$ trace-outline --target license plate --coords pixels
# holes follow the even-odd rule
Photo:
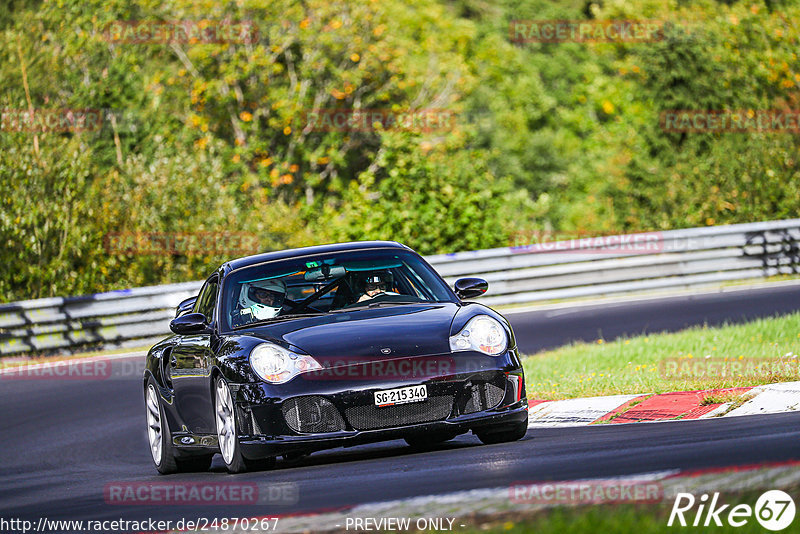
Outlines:
[[[380,391],[374,392],[374,402],[377,407],[382,407],[408,403],[424,401],[427,399],[427,389],[426,385],[413,386]]]

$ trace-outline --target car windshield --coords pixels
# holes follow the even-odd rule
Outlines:
[[[434,271],[414,253],[398,249],[372,249],[368,250],[334,253],[275,261],[240,269],[229,274],[223,282],[221,310],[221,325],[225,330],[241,328],[257,323],[276,321],[304,315],[335,313],[369,307],[397,306],[422,302],[456,302],[453,294]]]

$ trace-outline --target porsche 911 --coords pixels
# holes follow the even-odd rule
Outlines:
[[[173,335],[154,345],[148,353],[143,380],[148,439],[153,462],[160,473],[206,470],[218,452],[230,473],[269,468],[278,457],[293,458],[330,448],[401,439],[416,448],[429,448],[471,431],[484,444],[519,440],[527,431],[527,403],[523,371],[511,326],[503,316],[483,304],[469,301],[485,293],[489,284],[478,277],[458,279],[452,289],[420,255],[396,242],[356,242],[272,252],[227,261],[208,277],[197,296],[180,303],[170,324]]]

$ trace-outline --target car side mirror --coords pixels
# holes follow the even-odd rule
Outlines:
[[[188,313],[188,314],[177,317],[170,322],[170,330],[176,334],[182,335],[195,334],[210,333],[210,328],[204,315],[200,313]]]
[[[474,298],[484,294],[488,289],[488,281],[478,278],[462,278],[455,282],[454,287],[456,295],[461,299],[465,299]]]
[[[191,311],[198,297],[199,296],[195,296],[186,299],[180,302],[176,308],[175,318],[187,313]]]

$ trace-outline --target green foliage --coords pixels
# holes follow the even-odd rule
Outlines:
[[[246,233],[262,251],[340,240],[394,239],[429,254],[507,245],[529,230],[599,232],[672,228],[798,216],[797,138],[789,133],[677,133],[661,129],[660,113],[675,109],[748,110],[799,110],[798,7],[791,3],[649,0],[643,2],[526,0],[430,2],[426,0],[334,1],[251,0],[212,2],[183,0],[45,0],[8,3],[0,18],[0,109],[113,109],[99,130],[23,132],[0,128],[0,251],[6,274],[0,278],[0,300],[11,300],[98,291],[203,277],[215,265],[238,253],[232,249],[170,254],[106,251],[109,234]],[[521,19],[649,19],[669,21],[664,40],[652,43],[510,43],[509,21]],[[125,43],[109,39],[109,25],[119,21],[194,21],[202,27],[225,19],[254,23],[258,38],[240,43]],[[432,108],[456,117],[451,127],[431,131],[399,128],[317,129],[309,125],[309,112],[332,109],[395,113]]]
[[[428,254],[451,250],[473,250],[507,245],[509,232],[515,227],[515,214],[525,212],[529,203],[526,195],[514,193],[510,180],[498,180],[490,173],[488,164],[479,152],[444,149],[426,153],[419,150],[412,141],[401,136],[387,136],[373,169],[361,174],[345,194],[340,208],[328,207],[326,217],[333,240],[380,239],[414,243],[418,252]]]
[[[52,153],[52,157],[40,162],[26,144],[17,143],[15,138],[6,141],[0,153],[0,176],[14,176],[13,180],[0,180],[0,199],[2,203],[0,214],[0,242],[2,246],[4,276],[0,278],[0,295],[53,295],[73,291],[88,291],[98,282],[89,266],[96,266],[102,244],[86,233],[85,222],[94,215],[93,206],[83,200],[93,194],[92,168],[90,155],[77,139],[62,143],[44,142],[41,147],[42,152]]]
[[[740,112],[744,118],[763,110],[797,110],[799,77],[796,51],[799,30],[792,22],[800,13],[797,7],[784,7],[785,11],[774,11],[759,3],[735,3],[730,6],[709,1],[675,12],[670,2],[651,2],[652,16],[670,21],[663,40],[630,52],[626,58],[628,72],[636,65],[635,85],[630,86],[631,98],[648,106],[636,113],[648,119],[636,131],[622,176],[608,181],[602,193],[612,201],[620,228],[655,228],[662,229],[796,217],[798,212],[798,150],[796,133],[778,132],[733,132],[699,133],[665,132],[658,123],[661,113],[672,110],[708,110]],[[611,18],[632,15],[612,8],[606,15]],[[626,118],[624,122],[633,123],[635,118]]]

